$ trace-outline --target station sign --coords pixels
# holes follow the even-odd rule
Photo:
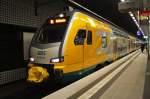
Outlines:
[[[149,18],[147,17],[150,17],[150,10],[145,10],[147,11],[141,11],[139,12],[139,16],[140,24],[144,25],[148,24],[148,20]]]
[[[141,36],[143,34],[139,31],[137,31],[137,36]]]
[[[140,14],[139,12],[140,16],[150,16],[150,10],[146,10],[148,11],[140,11]]]

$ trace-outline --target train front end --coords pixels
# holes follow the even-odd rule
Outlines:
[[[28,65],[28,79],[26,79],[30,82],[39,83],[44,81],[48,79],[58,78],[62,76],[63,72],[61,69],[55,69],[54,66],[56,65],[61,67],[64,63],[64,56],[62,51],[62,47],[65,34],[68,24],[69,17],[58,17],[56,18],[49,18],[44,24],[37,32],[34,36],[30,47],[30,62]]]

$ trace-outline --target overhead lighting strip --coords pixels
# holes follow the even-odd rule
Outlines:
[[[133,13],[132,12],[128,12],[134,22],[137,26],[138,28],[141,32],[144,37],[145,35],[139,24],[136,19]]]

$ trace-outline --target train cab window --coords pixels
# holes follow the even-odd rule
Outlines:
[[[84,45],[84,40],[86,37],[86,30],[82,29],[78,30],[78,34],[77,32],[75,39],[74,40],[74,44],[77,45]]]
[[[107,46],[107,37],[106,33],[102,33],[102,48],[106,48]]]
[[[92,31],[88,31],[87,38],[87,44],[90,45],[92,44]]]
[[[63,37],[64,37],[68,22],[69,17],[67,18],[66,19],[66,20],[57,19],[53,19],[52,23],[53,22],[56,22],[52,24],[51,22],[50,24],[51,20],[52,19],[48,19],[39,30],[38,32],[37,30],[37,32],[33,39],[33,42],[38,43],[44,44],[51,43],[61,42],[63,41]]]

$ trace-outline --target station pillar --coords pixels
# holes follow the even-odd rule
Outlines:
[[[150,60],[150,16],[148,16],[148,57]]]

